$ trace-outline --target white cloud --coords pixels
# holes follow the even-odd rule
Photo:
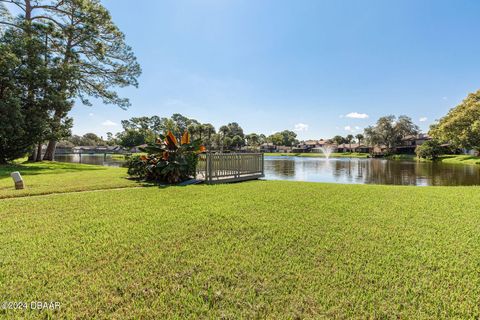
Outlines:
[[[361,131],[362,128],[358,126],[353,127],[348,125],[344,127],[344,130],[349,132],[353,132],[351,133]]]
[[[110,127],[117,126],[118,124],[110,120],[107,120],[103,122],[102,125],[105,126]]]
[[[369,118],[369,115],[364,113],[352,112],[345,115],[345,117],[349,118],[360,119],[364,119]]]
[[[90,118],[91,117],[95,115],[93,113],[89,113]]]
[[[308,124],[300,123],[296,123],[294,127],[294,131],[301,132],[308,131],[309,127],[309,125]]]
[[[429,119],[426,117],[420,117],[419,120],[421,122],[425,122]]]

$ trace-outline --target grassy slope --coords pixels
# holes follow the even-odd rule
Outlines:
[[[326,156],[322,153],[266,153],[263,155],[268,156],[289,156],[308,157],[324,157]],[[367,158],[369,154],[367,153],[333,153],[329,156],[331,157],[342,158]]]
[[[129,189],[0,200],[0,296],[7,301],[53,300],[62,302],[62,308],[56,316],[82,318],[152,318],[181,317],[270,318],[317,317],[436,318],[448,317],[471,318],[480,316],[480,275],[479,271],[480,252],[480,196],[477,187],[402,187],[343,185],[271,181],[212,186]],[[46,316],[42,313],[16,311],[8,315]]]
[[[104,189],[119,188],[139,185],[136,182],[126,179],[127,176],[124,168],[111,168],[99,166],[51,162],[53,163],[30,163],[16,164],[8,166],[0,166],[0,199],[4,198],[43,194]],[[14,190],[14,185],[9,173],[14,171],[18,171],[22,174],[26,187],[24,190]]]
[[[476,165],[480,164],[480,157],[473,156],[467,155],[445,155],[440,158],[440,160],[444,163],[457,164],[461,164]]]

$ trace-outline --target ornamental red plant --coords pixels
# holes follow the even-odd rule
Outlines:
[[[155,142],[140,150],[148,154],[132,158],[128,164],[128,173],[133,176],[137,176],[146,180],[164,182],[174,184],[195,177],[196,167],[198,160],[198,153],[204,152],[206,149],[201,143],[200,139],[192,141],[190,134],[186,131],[182,136],[179,142],[170,130],[165,136],[161,135]]]

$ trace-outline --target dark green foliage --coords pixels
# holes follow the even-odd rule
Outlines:
[[[295,132],[287,130],[283,130],[285,131],[278,132],[271,135],[267,138],[267,141],[277,146],[291,146],[298,142],[296,138],[298,136]]]
[[[93,133],[87,133],[82,136],[76,135],[74,135],[65,140],[60,142],[65,144],[69,144],[72,146],[103,146],[108,145],[108,141],[103,140],[102,137],[100,137]]]
[[[155,181],[175,184],[195,176],[195,172],[198,159],[197,153],[204,150],[199,139],[190,142],[190,136],[187,132],[183,135],[181,143],[178,143],[173,133],[169,132],[166,136],[162,136],[154,143],[150,144],[142,150],[149,155],[134,156],[128,162],[128,174],[149,181]]]
[[[332,138],[332,141],[338,145],[342,144],[346,142],[346,139],[343,137],[339,135],[337,135]]]
[[[143,132],[137,130],[131,129],[130,129],[117,134],[117,138],[119,145],[120,145],[127,148],[131,148],[145,144],[149,141],[150,141],[151,143],[154,138],[155,137],[151,134],[147,135]]]
[[[7,32],[18,32],[17,36],[25,42],[26,51],[16,55],[32,73],[37,73],[42,65],[48,73],[45,77],[23,77],[28,83],[20,87],[27,99],[21,104],[27,104],[37,116],[36,120],[28,124],[37,127],[34,143],[41,143],[45,140],[50,140],[44,158],[52,161],[57,141],[70,135],[72,120],[67,116],[73,105],[73,100],[78,98],[85,104],[90,105],[88,97],[100,98],[104,103],[117,105],[126,109],[130,104],[128,99],[119,97],[115,88],[138,85],[137,79],[141,71],[132,50],[125,42],[125,36],[113,22],[109,13],[98,0],[27,0],[3,1],[17,7],[23,14],[13,21],[4,6],[0,7],[0,25],[9,27]],[[43,45],[41,53],[42,57],[40,66],[37,62],[37,52],[38,42]]]
[[[417,157],[430,160],[436,160],[442,153],[442,148],[440,144],[437,140],[430,140],[417,147],[415,151],[417,155]]]
[[[215,133],[215,128],[210,123],[203,124],[194,119],[188,118],[178,113],[174,113],[171,117],[161,117],[157,116],[147,117],[134,117],[128,120],[121,121],[124,132],[118,133],[116,137],[120,145],[130,148],[144,144],[154,142],[156,138],[161,134],[165,135],[169,130],[177,139],[181,139],[182,133],[188,131],[191,135],[193,139],[199,139],[205,146],[211,146],[213,141],[212,137]]]
[[[27,38],[22,30],[8,30],[0,38],[0,162],[5,162],[22,156],[31,151],[33,146],[44,133],[46,129],[46,120],[48,116],[48,105],[50,94],[48,80],[52,71],[44,63],[44,45],[36,38]]]
[[[390,115],[379,118],[374,126],[370,126],[364,129],[366,138],[371,145],[385,145],[388,153],[393,152],[400,142],[406,137],[410,135],[417,135],[419,131],[419,127],[415,125],[410,117],[402,115],[397,118],[393,115]]]
[[[456,147],[470,149],[480,150],[480,90],[470,94],[456,107],[450,110],[446,116],[441,119],[438,123],[432,126],[430,133],[432,136],[440,141],[451,143]]]

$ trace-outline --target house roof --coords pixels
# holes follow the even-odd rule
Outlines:
[[[364,147],[362,148],[368,148],[368,146],[363,144],[353,143],[351,145],[352,150],[354,148]],[[346,143],[338,145],[338,148],[350,148],[350,144]]]

